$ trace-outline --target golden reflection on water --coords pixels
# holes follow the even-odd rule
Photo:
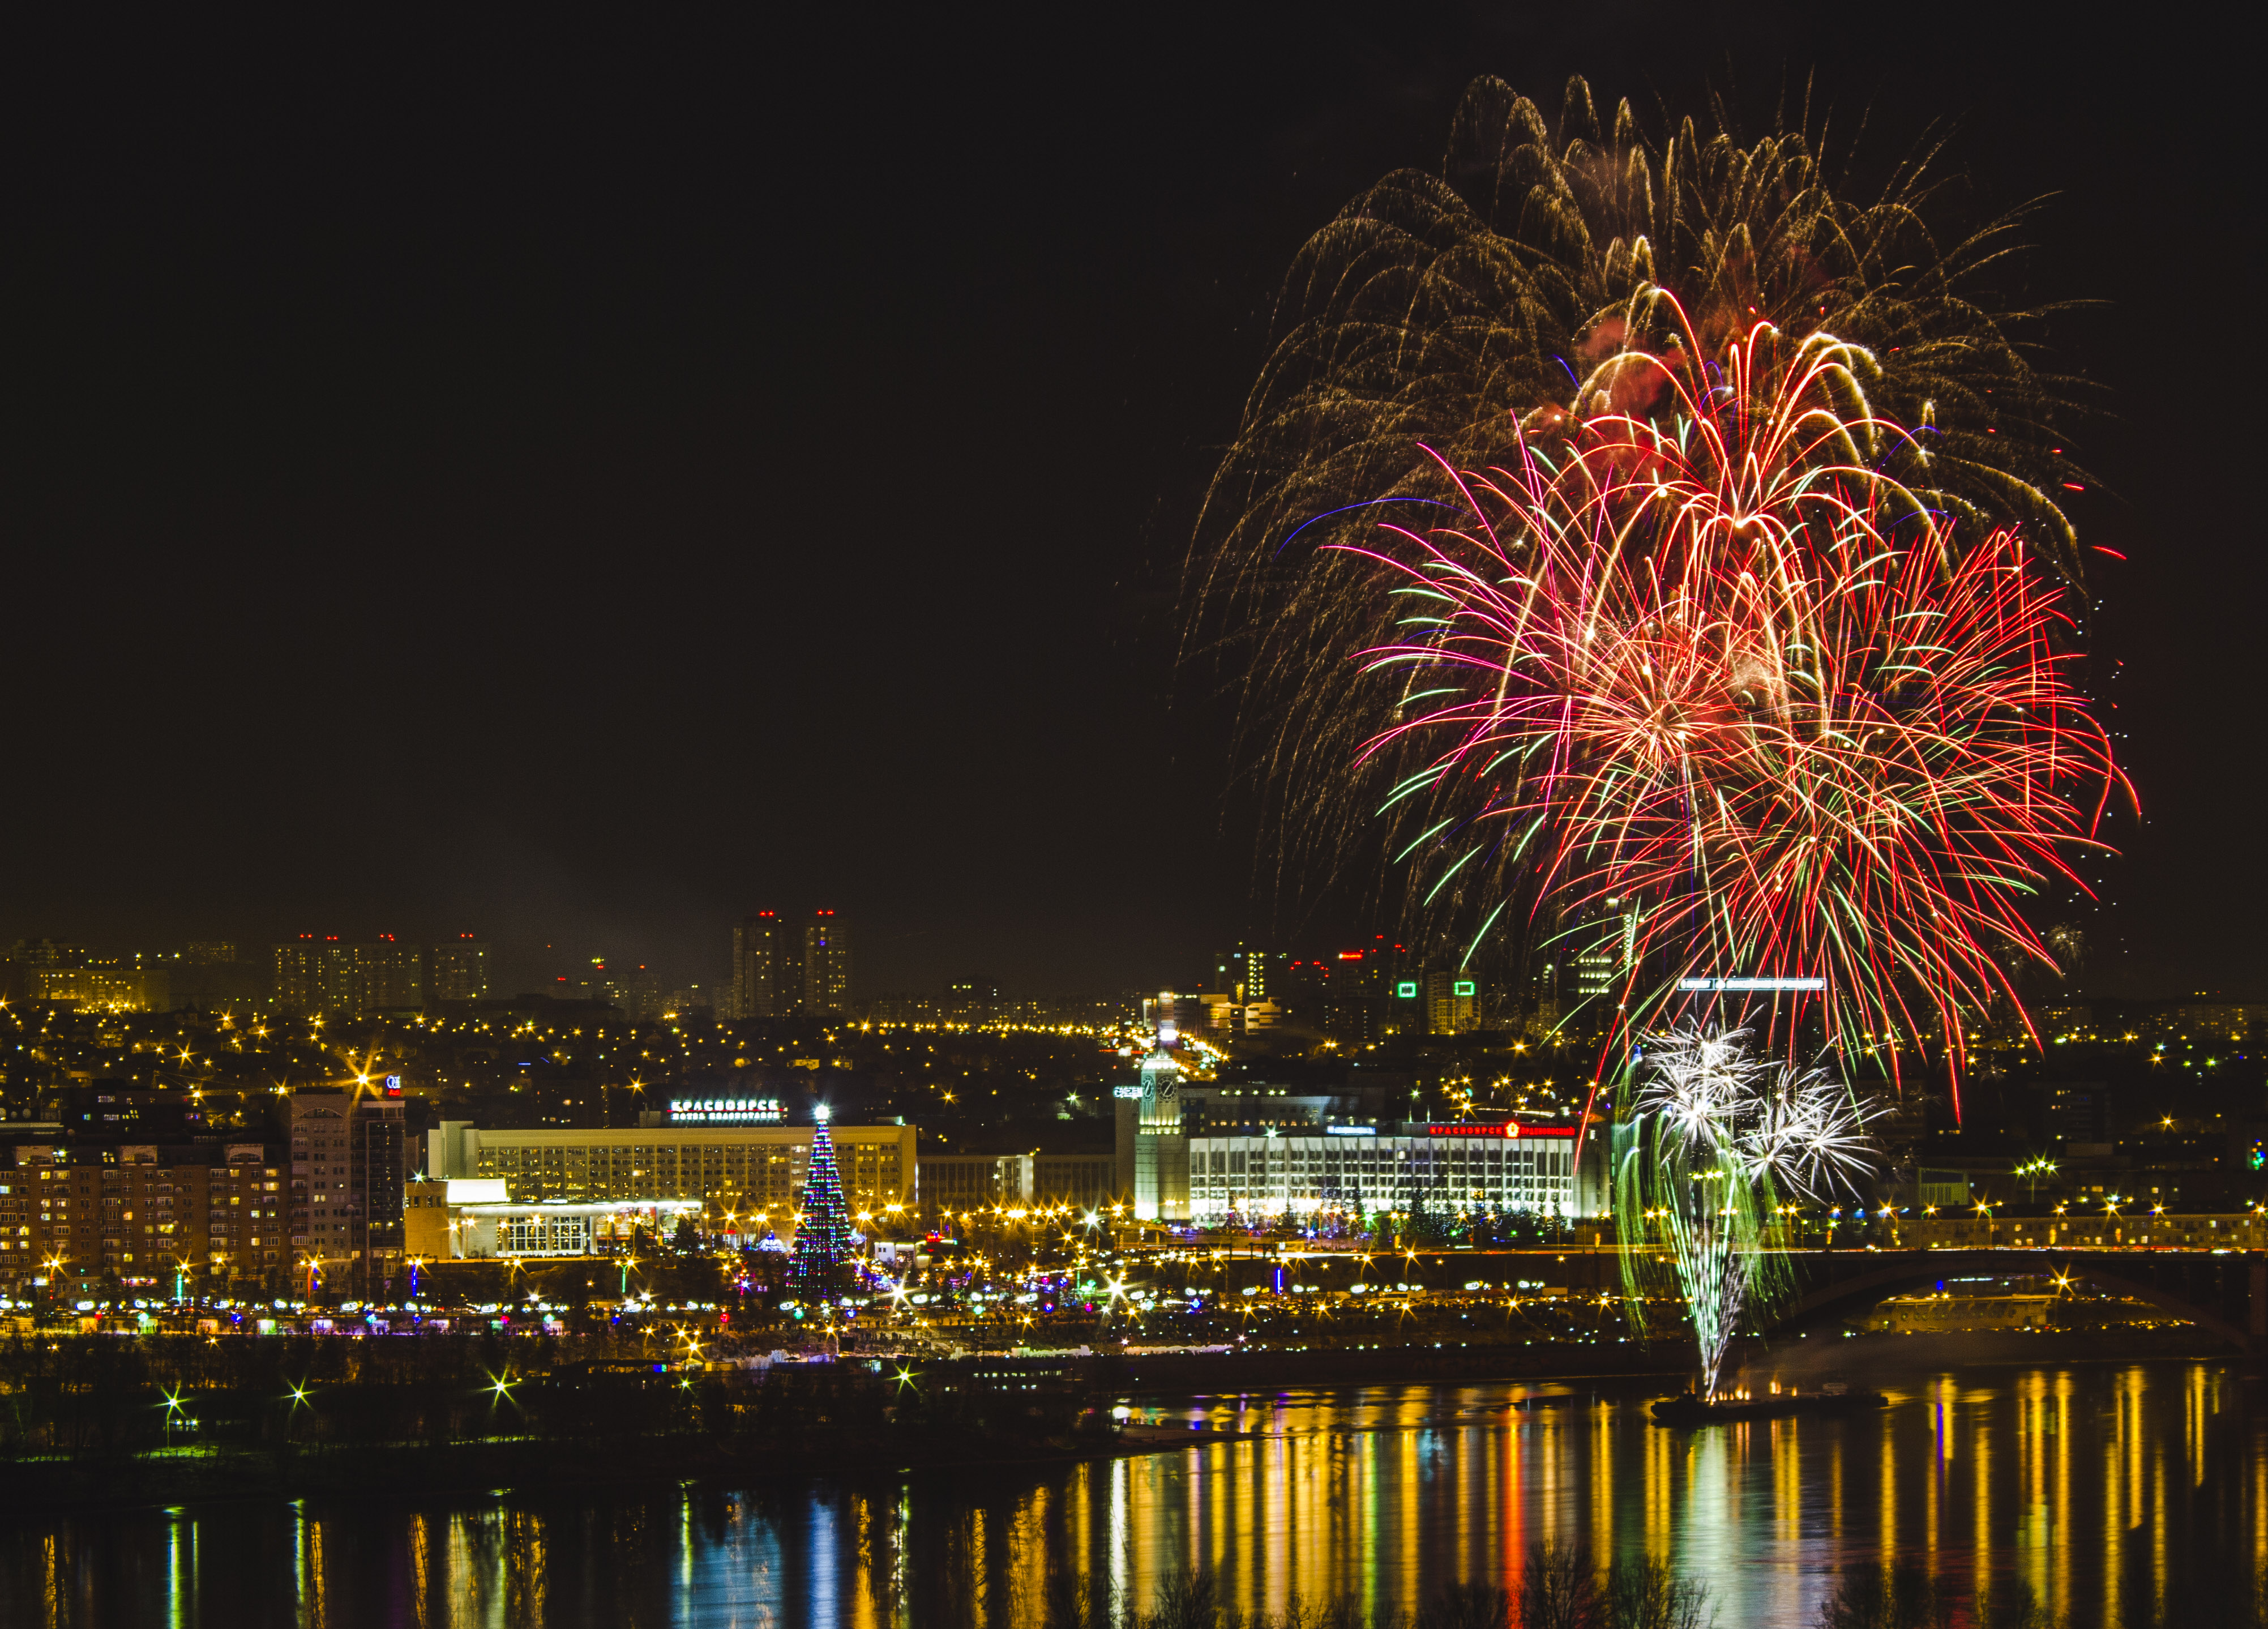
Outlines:
[[[1723,1621],[1751,1629],[1814,1623],[1835,1566],[1890,1551],[1925,1560],[1964,1593],[2020,1576],[2057,1618],[2114,1621],[2132,1591],[2146,1611],[2175,1580],[2208,1566],[2268,1565],[2268,1427],[2228,1368],[2202,1365],[1987,1371],[1919,1377],[1891,1392],[1891,1408],[1842,1421],[1802,1417],[1689,1433],[1653,1426],[1640,1402],[1577,1397],[1521,1411],[1522,1387],[1414,1388],[1212,1400],[1166,1415],[1254,1434],[1167,1453],[1070,1466],[908,1474],[740,1492],[692,1487],[606,1499],[532,1490],[401,1511],[316,1501],[219,1506],[114,1519],[61,1517],[0,1532],[0,1592],[16,1624],[293,1622],[310,1629],[376,1624],[509,1629],[555,1624],[719,1624],[740,1629],[1027,1625],[1044,1620],[1051,1589],[1079,1575],[1103,1606],[1150,1605],[1160,1584],[1195,1567],[1211,1571],[1230,1603],[1273,1614],[1336,1596],[1390,1611],[1455,1580],[1513,1581],[1533,1545],[1546,1539],[1667,1562],[1708,1581]]]

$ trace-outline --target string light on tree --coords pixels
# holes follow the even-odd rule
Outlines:
[[[813,1109],[815,1128],[802,1207],[802,1222],[797,1232],[791,1271],[792,1282],[799,1290],[821,1290],[832,1286],[842,1264],[850,1257],[852,1247],[851,1226],[828,1126],[830,1109],[821,1103]]]

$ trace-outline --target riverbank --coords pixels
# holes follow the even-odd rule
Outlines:
[[[852,1360],[753,1374],[740,1369],[631,1376],[577,1364],[512,1381],[475,1411],[418,1415],[409,1388],[350,1382],[311,1389],[267,1423],[229,1438],[197,1417],[200,1404],[224,1417],[225,1398],[185,1397],[173,1443],[86,1437],[76,1452],[19,1447],[0,1463],[0,1515],[58,1507],[166,1505],[217,1499],[353,1495],[461,1495],[511,1487],[608,1488],[693,1479],[738,1485],[832,1471],[1040,1464],[1161,1452],[1250,1439],[1235,1431],[1111,1426],[1111,1404],[1123,1399],[1139,1412],[1209,1397],[1351,1390],[1376,1386],[1507,1384],[1557,1392],[1594,1389],[1631,1399],[1683,1391],[1692,1372],[1672,1347],[1557,1343],[1349,1350],[1010,1353],[917,1364]],[[1877,1388],[1953,1368],[2230,1358],[2193,1329],[2115,1332],[1879,1335],[1793,1342],[1752,1355],[1740,1374],[1749,1384],[1817,1385],[1831,1375]],[[130,1406],[164,1413],[163,1397]]]

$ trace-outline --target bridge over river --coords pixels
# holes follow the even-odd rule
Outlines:
[[[2256,1362],[2268,1358],[2268,1252],[2203,1249],[2082,1246],[2075,1249],[2001,1246],[1789,1252],[1787,1258],[1797,1289],[1765,1332],[1769,1336],[1852,1318],[1887,1297],[1933,1288],[1963,1279],[2046,1277],[2083,1281],[2098,1290],[2133,1298],[2210,1331]]]
[[[2252,1364],[2268,1367],[2268,1215],[1906,1219],[1867,1224],[1868,1238],[1830,1248],[1797,1248],[1785,1253],[1795,1289],[1763,1332],[1768,1340],[1856,1318],[1885,1298],[1979,1279],[2061,1279],[2139,1301],[2218,1337]],[[1610,1224],[1583,1223],[1580,1235],[1554,1249],[1482,1249],[1423,1248],[1400,1254],[1284,1242],[1252,1242],[1241,1249],[1200,1249],[1159,1253],[1153,1272],[1234,1294],[1261,1290],[1345,1290],[1362,1279],[1373,1295],[1421,1288],[1432,1294],[1484,1287],[1580,1297],[1616,1295],[1622,1289],[1620,1252]]]

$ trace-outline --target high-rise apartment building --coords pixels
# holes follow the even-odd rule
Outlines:
[[[303,935],[298,941],[275,947],[273,998],[281,1007],[335,1019],[351,1019],[379,1012],[421,1010],[424,1004],[424,969],[420,951],[387,935],[371,944],[342,943],[335,936]]]
[[[355,946],[340,942],[335,936],[302,935],[296,942],[275,946],[273,998],[278,1006],[296,1012],[350,1018],[359,1014],[363,1004]]]
[[[1637,958],[1638,912],[1634,903],[1610,896],[1588,915],[1587,931],[1577,938],[1578,947],[1572,957],[1575,999],[1581,1002],[1591,1002],[1621,991]]]
[[[42,1281],[66,1294],[96,1290],[105,1279],[122,1288],[239,1287],[279,1289],[291,1257],[282,1235],[283,1169],[260,1143],[18,1146],[12,1151],[13,1167],[0,1165],[0,1282],[19,1289]]]
[[[1464,1034],[1477,1028],[1480,1024],[1477,982],[1469,969],[1428,969],[1425,977],[1425,994],[1430,1033],[1440,1035]]]
[[[2066,1144],[2102,1145],[2112,1141],[2110,1090],[2106,1081],[2057,1081],[2047,1087],[2047,1118],[2051,1134]]]
[[[761,910],[743,919],[733,928],[732,975],[721,1005],[721,1015],[728,1019],[770,1018],[789,1011],[800,998],[800,983],[786,925],[777,910]]]
[[[817,910],[805,925],[803,937],[801,1009],[810,1014],[848,1014],[851,1004],[851,947],[849,924],[832,909]]]
[[[1285,953],[1263,951],[1241,944],[1233,951],[1217,953],[1211,989],[1231,994],[1239,1006],[1253,1006],[1278,995],[1288,959]]]
[[[763,909],[742,919],[733,928],[732,975],[721,1006],[721,1015],[729,1019],[757,1019],[848,1011],[851,996],[850,945],[847,922],[834,910],[820,910],[799,930],[776,910]]]
[[[351,1095],[342,1091],[304,1088],[291,1098],[289,1232],[298,1267],[313,1259],[317,1272],[335,1284],[341,1272],[350,1272],[370,1290],[401,1269],[404,1187],[409,1168],[402,1102]]]
[[[380,935],[378,943],[357,947],[363,1012],[422,1011],[424,1004],[423,957],[416,947],[399,943],[393,934]]]
[[[454,941],[435,945],[430,948],[427,993],[434,1001],[469,1001],[485,999],[489,992],[489,944],[464,933]]]

